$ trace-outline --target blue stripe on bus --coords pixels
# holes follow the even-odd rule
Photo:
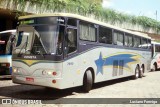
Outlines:
[[[130,64],[134,62],[137,62],[141,56],[137,54],[129,53],[123,53],[123,52],[116,55],[112,55],[105,58],[102,57],[102,54],[101,51],[99,57],[96,61],[95,59],[95,63],[97,67],[97,73],[95,74],[101,73],[103,76],[103,67],[105,66],[118,66],[122,68],[124,67],[125,68],[129,68],[130,70]],[[117,62],[118,60],[117,65],[116,64],[114,65],[114,63],[116,60]],[[120,65],[119,61],[122,61]]]

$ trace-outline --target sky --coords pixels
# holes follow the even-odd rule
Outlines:
[[[121,12],[133,15],[140,16],[146,16],[156,20],[157,19],[157,21],[160,21],[160,0],[103,0],[103,2],[102,6],[105,8],[110,8],[115,10]],[[157,16],[157,18],[155,17]],[[157,15],[156,14],[157,12]]]

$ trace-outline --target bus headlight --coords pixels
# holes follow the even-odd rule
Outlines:
[[[43,70],[42,73],[42,75],[51,75],[52,73],[52,71],[48,70]]]
[[[11,70],[15,73],[18,71],[16,70],[18,69],[14,68]]]
[[[47,74],[50,75],[53,73],[50,71],[48,71]]]
[[[60,76],[60,72],[57,72],[53,70],[43,70],[42,73],[42,75],[48,76],[46,75],[51,76]]]

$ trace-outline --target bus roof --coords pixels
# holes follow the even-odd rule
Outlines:
[[[16,30],[14,29],[12,30],[1,31],[0,34],[12,32],[12,33],[16,33]]]
[[[107,24],[103,22],[98,21],[94,19],[85,17],[80,15],[68,13],[53,13],[51,14],[43,14],[31,15],[23,16],[19,17],[20,21],[22,19],[34,18],[39,17],[45,17],[56,16],[69,17],[78,19],[89,22],[104,26],[108,27],[109,28],[115,29],[121,31],[135,35],[143,37],[150,39],[152,38],[150,37],[146,34],[132,31],[128,30],[113,26],[114,25]]]

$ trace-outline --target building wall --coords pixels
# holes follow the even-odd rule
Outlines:
[[[17,28],[16,27],[17,20],[16,15],[17,14],[12,11],[13,10],[2,8],[4,7],[0,6],[0,31],[9,30]]]
[[[107,21],[109,22],[105,22],[125,29],[129,29],[143,32],[153,33],[157,33],[157,31],[153,28],[146,28],[141,25],[135,25],[131,23],[127,23],[123,22],[125,23],[116,22],[113,24],[114,23]],[[42,8],[36,5],[30,5],[30,2],[26,2],[25,8],[24,6],[23,9],[24,7],[24,12],[29,13],[35,14],[46,13],[53,13],[58,11],[56,10],[54,10]],[[12,11],[13,10],[21,11],[22,9],[20,5],[18,4],[13,3],[13,0],[2,0],[0,3],[0,8]],[[12,24],[8,22],[5,24],[7,25],[6,28],[12,28],[10,27],[11,25],[14,26],[14,24]],[[102,0],[93,0],[95,1],[96,1],[96,2],[101,4],[102,2]],[[95,18],[95,16],[93,15],[90,15],[88,16],[87,17]],[[94,1],[92,0],[88,0],[88,2],[92,2]],[[4,25],[4,23],[2,20],[1,24]],[[160,30],[158,33],[160,34]],[[46,7],[45,4],[44,7]],[[1,29],[3,29],[2,26]],[[103,21],[102,19],[101,21]]]

